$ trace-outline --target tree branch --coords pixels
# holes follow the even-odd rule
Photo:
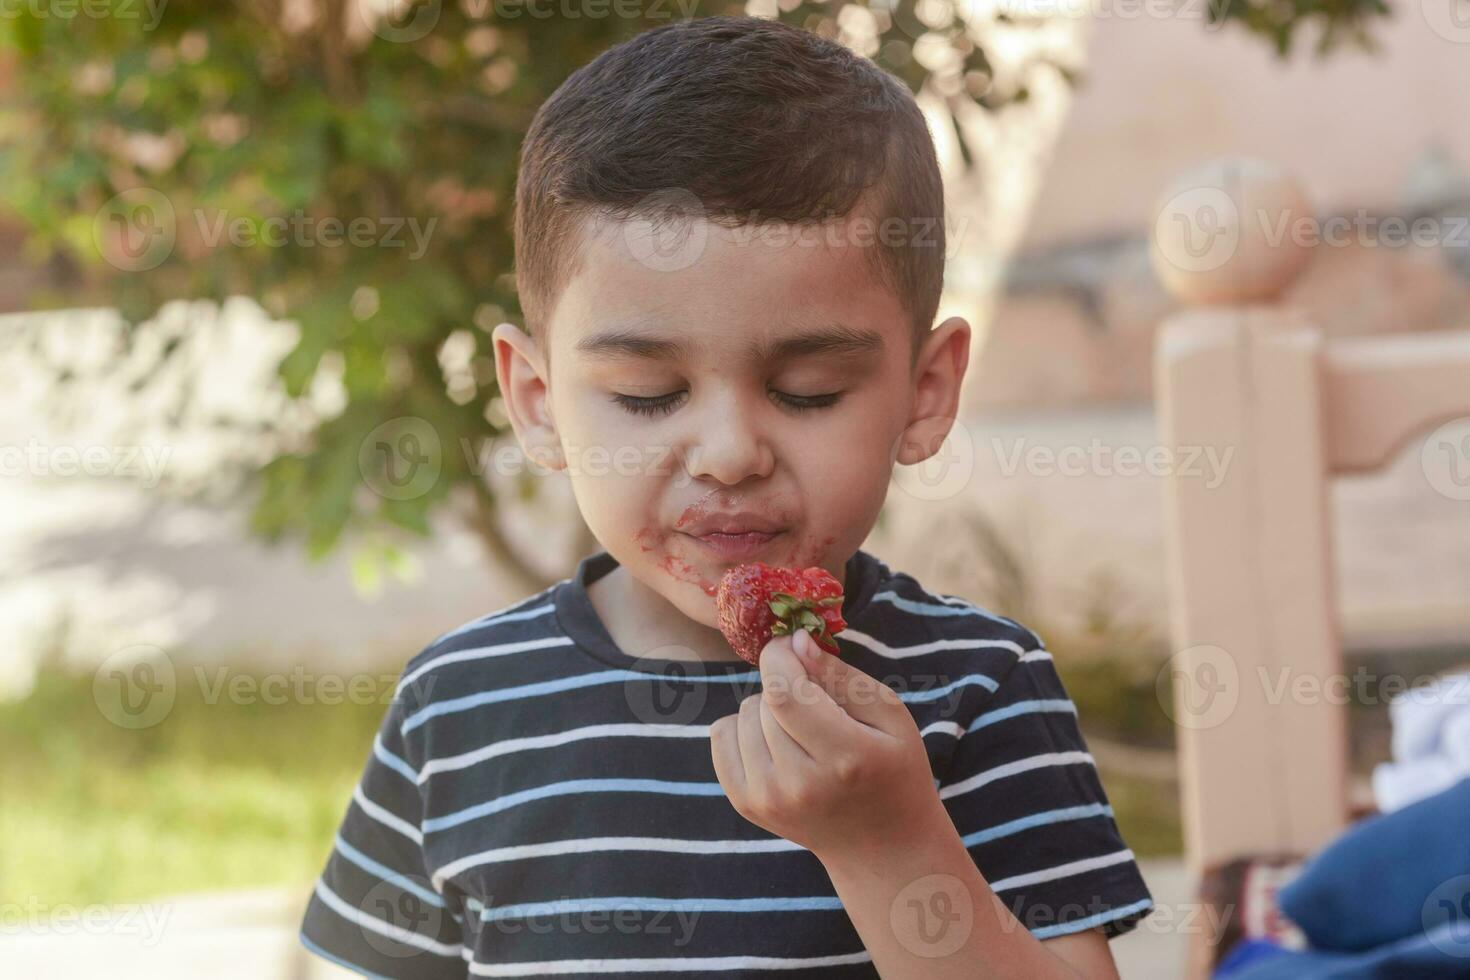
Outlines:
[[[487,554],[494,566],[510,573],[519,587],[529,593],[541,591],[557,581],[540,572],[522,556],[505,536],[499,524],[496,503],[488,488],[478,479],[466,481],[470,491],[471,506],[467,509],[462,508],[460,514],[466,525],[479,536]]]

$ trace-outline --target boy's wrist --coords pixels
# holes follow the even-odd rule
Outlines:
[[[908,812],[897,826],[890,824],[875,828],[874,834],[848,838],[813,852],[830,874],[857,871],[869,875],[894,872],[935,862],[944,863],[953,859],[956,852],[968,855],[949,815],[936,793],[922,805],[905,807]]]
[[[881,975],[892,980],[969,980],[976,977],[1017,978],[1078,978],[1076,970],[1051,953],[1018,921],[987,883],[936,793],[933,809],[926,809],[907,835],[818,855],[848,915]]]

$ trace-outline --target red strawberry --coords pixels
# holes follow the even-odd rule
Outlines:
[[[740,564],[726,571],[717,590],[716,600],[719,628],[735,652],[750,663],[757,664],[763,648],[775,636],[792,634],[796,629],[805,628],[823,650],[835,655],[840,650],[833,636],[848,626],[841,616],[842,586],[829,572],[819,566],[800,569],[769,566],[759,562]]]

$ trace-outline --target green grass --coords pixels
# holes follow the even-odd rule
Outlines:
[[[382,704],[237,704],[224,697],[211,704],[187,667],[180,667],[177,701],[169,715],[153,728],[132,731],[110,724],[92,700],[92,678],[47,667],[26,700],[0,704],[0,708],[0,900],[79,903],[137,901],[184,891],[309,883],[321,868],[386,706]]]
[[[1100,773],[1110,804],[1114,807],[1115,819],[1126,844],[1139,857],[1179,856],[1183,851],[1182,828],[1176,784],[1169,782],[1156,781],[1110,771],[1103,767]]]

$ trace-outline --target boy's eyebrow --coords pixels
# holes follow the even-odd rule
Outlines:
[[[769,341],[755,340],[747,347],[746,358],[758,362],[775,361],[799,356],[820,355],[834,356],[860,354],[881,353],[885,346],[882,336],[876,331],[852,327],[838,323]],[[581,339],[574,345],[579,352],[653,359],[677,359],[691,353],[690,345],[682,340],[651,335],[625,327],[614,327]]]

